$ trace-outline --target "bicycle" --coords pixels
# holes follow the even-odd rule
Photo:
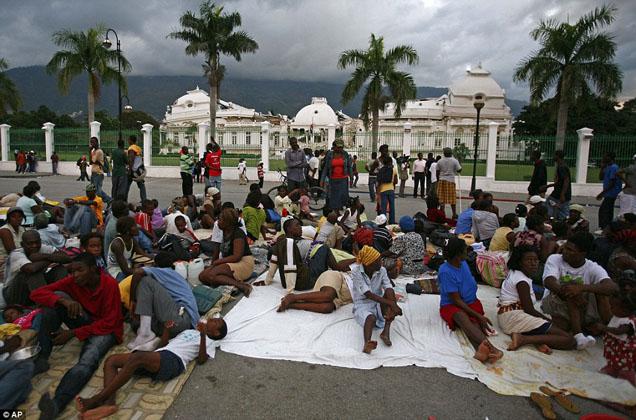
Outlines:
[[[325,207],[326,203],[327,194],[325,190],[318,186],[314,186],[307,189],[310,202],[309,206],[311,210],[320,211]],[[276,186],[269,189],[267,193],[273,200],[278,194],[278,189],[282,186],[288,189],[287,176],[279,168],[277,171],[279,175],[279,181],[281,184]]]

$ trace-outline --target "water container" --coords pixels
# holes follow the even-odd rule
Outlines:
[[[188,264],[188,273],[187,277],[188,281],[193,287],[202,284],[199,280],[199,275],[204,269],[204,263],[202,258],[197,258],[193,260]]]
[[[175,271],[181,275],[184,279],[188,279],[188,271],[187,262],[180,261],[180,262],[175,263]]]

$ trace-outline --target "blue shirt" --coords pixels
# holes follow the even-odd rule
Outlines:
[[[450,297],[450,293],[458,293],[463,301],[467,304],[471,304],[477,300],[477,284],[470,270],[466,261],[462,261],[459,269],[446,262],[439,269],[438,279],[440,291],[440,306],[443,306],[454,303]]]
[[[603,189],[606,190],[609,186],[613,179],[614,181],[614,186],[604,194],[605,197],[610,198],[616,198],[622,189],[622,183],[620,179],[616,175],[619,169],[618,164],[614,163],[604,169],[603,178]]]
[[[455,229],[455,234],[467,234],[471,232],[472,226],[472,217],[474,212],[474,208],[469,208],[460,213],[457,222]]]
[[[365,293],[370,291],[371,293],[382,296],[385,290],[392,288],[386,269],[382,267],[369,278],[366,273],[362,264],[353,264],[351,267],[351,271],[352,289],[350,290],[354,307],[354,312],[356,307],[370,304],[371,306],[378,303],[368,298]]]
[[[161,284],[175,301],[184,307],[191,319],[193,328],[196,328],[199,318],[198,310],[195,298],[188,282],[179,274],[171,268],[144,267],[143,270]]]

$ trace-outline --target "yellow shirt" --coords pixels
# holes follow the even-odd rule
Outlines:
[[[387,191],[394,190],[395,186],[393,182],[389,182],[391,183],[384,183],[379,185],[378,188],[378,193],[381,193]],[[394,180],[397,175],[397,170],[394,164],[393,166],[393,178]]]
[[[96,205],[90,206],[96,217],[99,226],[103,225],[103,215],[104,205],[101,197],[97,196],[93,199]],[[89,201],[90,199],[86,196],[77,196],[72,198],[75,201]]]
[[[510,251],[510,243],[507,238],[508,233],[512,232],[512,229],[509,227],[499,227],[495,232],[491,240],[489,251]]]

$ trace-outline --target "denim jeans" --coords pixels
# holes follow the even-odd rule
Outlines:
[[[97,174],[93,173],[92,172],[90,181],[96,188],[96,195],[100,196],[101,197],[103,201],[107,203],[111,201],[111,197],[108,194],[104,192],[103,187],[104,174]]]
[[[218,175],[220,176],[210,176],[208,177],[208,181],[206,185],[206,189],[209,186],[215,187],[221,191],[222,180],[222,176]]]
[[[389,208],[388,221],[389,224],[395,224],[395,190],[388,190],[380,193],[380,201],[381,199],[380,208],[380,214],[387,214],[387,205],[391,207]]]
[[[369,176],[368,186],[370,197],[370,201],[375,203],[376,199],[376,181],[377,177],[375,176]]]
[[[0,362],[0,402],[2,409],[9,410],[16,409],[18,405],[25,401],[32,390],[31,379],[33,375],[34,365],[32,360],[5,360]]]
[[[569,216],[569,206],[571,202],[567,201],[561,204],[560,202],[552,197],[548,197],[545,202],[546,207],[548,212],[548,216],[555,219],[564,220]]]
[[[97,219],[90,206],[76,204],[66,208],[64,216],[64,225],[71,233],[78,233],[82,236],[91,232],[92,229],[97,226]]]
[[[99,366],[101,360],[117,342],[113,334],[88,337],[83,343],[78,362],[63,376],[55,392],[54,400],[59,414],[67,404],[75,398],[91,378]],[[51,332],[58,331],[63,322],[70,328],[76,328],[92,322],[84,310],[82,317],[74,319],[69,318],[65,307],[43,308],[41,327],[38,333],[38,339],[41,347],[40,358],[48,359],[52,349]]]

